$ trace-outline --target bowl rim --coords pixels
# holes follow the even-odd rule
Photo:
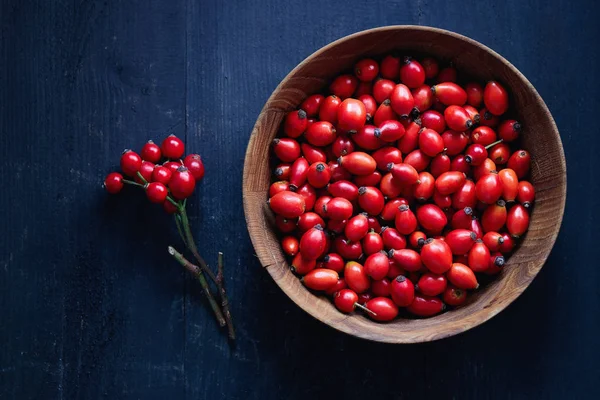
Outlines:
[[[487,46],[475,40],[461,34],[451,31],[434,27],[414,25],[388,25],[364,30],[342,37],[320,48],[305,58],[282,79],[267,100],[261,111],[253,128],[245,154],[243,174],[243,202],[245,218],[251,241],[261,264],[269,273],[279,288],[300,308],[319,321],[341,332],[363,339],[376,342],[400,344],[421,343],[435,341],[456,335],[481,325],[489,320],[508,307],[526,290],[545,264],[557,239],[563,219],[566,202],[567,178],[564,149],[557,125],[545,102],[531,83],[514,65],[501,55]],[[397,31],[399,30],[420,30],[449,36],[481,48],[504,64],[525,83],[528,89],[540,104],[552,127],[552,134],[559,145],[560,154],[559,160],[564,182],[560,196],[560,208],[555,231],[550,239],[551,245],[536,267],[523,283],[512,291],[506,301],[501,302],[481,318],[476,320],[470,319],[464,324],[458,325],[452,330],[436,336],[402,335],[395,337],[377,337],[349,329],[347,325],[342,323],[345,319],[333,321],[324,319],[321,315],[299,303],[295,293],[289,288],[282,286],[277,278],[276,274],[266,260],[272,259],[272,255],[260,247],[257,238],[249,232],[251,223],[248,217],[250,210],[248,191],[246,187],[250,165],[249,160],[252,146],[258,135],[259,128],[270,103],[279,93],[287,82],[299,70],[318,56],[332,48],[362,35],[377,32]]]

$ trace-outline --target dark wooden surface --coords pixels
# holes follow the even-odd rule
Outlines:
[[[557,0],[489,2],[408,1],[350,2],[251,0],[246,1],[140,0],[3,0],[0,4],[0,145],[2,229],[0,233],[0,399],[143,399],[188,398],[198,399],[367,398],[594,398],[599,395],[600,365],[600,302],[598,258],[600,190],[597,174],[600,52],[598,47],[600,8],[595,2]],[[262,105],[280,80],[304,57],[334,39],[369,27],[404,23],[436,26],[463,33],[493,48],[515,64],[537,88],[554,115],[564,143],[568,169],[569,193],[563,228],[548,263],[530,287],[511,307],[481,327],[453,338],[423,345],[397,346],[370,343],[339,334],[296,308],[279,290],[254,257],[244,222],[241,200],[242,163],[249,134]],[[169,133],[185,137],[188,149],[202,153],[208,173],[191,205],[192,220],[202,253],[213,263],[218,249],[225,253],[228,280],[239,339],[233,349],[218,330],[198,288],[168,256],[166,245],[178,242],[170,220],[133,191],[117,197],[107,197],[100,187],[104,174],[116,167],[121,150]]]

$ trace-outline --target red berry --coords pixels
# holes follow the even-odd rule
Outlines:
[[[360,80],[364,82],[369,82],[376,78],[379,72],[379,66],[375,60],[371,59],[363,59],[358,62],[355,66],[354,70],[355,74],[358,78]]]
[[[426,77],[425,71],[423,67],[419,62],[415,60],[410,57],[405,57],[403,61],[404,61],[404,65],[400,68],[400,81],[410,88],[416,88],[424,84]]]
[[[183,162],[196,181],[200,181],[204,177],[205,171],[204,165],[202,161],[201,156],[197,154],[190,154],[185,157]]]
[[[151,140],[149,140],[143,147],[140,153],[141,159],[154,163],[158,163],[162,156],[160,147]]]
[[[112,194],[116,194],[120,192],[124,185],[123,181],[123,177],[120,173],[112,172],[114,173],[109,173],[106,177],[104,181],[104,187],[108,193]]]
[[[291,138],[296,138],[302,135],[307,128],[308,124],[307,114],[304,110],[300,109],[300,110],[289,112],[286,117],[284,123],[284,134]]]
[[[169,188],[172,194],[175,199],[182,200],[192,195],[194,191],[195,187],[195,179],[185,166],[180,166],[177,171],[173,174],[169,183]]]
[[[169,200],[165,200],[163,203],[163,208],[167,214],[173,214],[177,212],[178,212],[178,208],[170,201]]]
[[[167,158],[172,159],[178,159],[182,157],[185,150],[185,146],[182,140],[178,138],[174,135],[170,135],[162,141],[161,147],[162,155]]]
[[[358,295],[353,291],[349,289],[342,289],[334,295],[334,304],[340,311],[345,313],[349,313],[353,312],[355,308],[358,301]]]
[[[146,195],[151,202],[156,203],[164,203],[168,195],[168,191],[165,185],[159,182],[151,182],[145,186]]]
[[[154,182],[159,182],[165,185],[167,185],[169,182],[172,176],[172,171],[168,168],[164,166],[156,165],[153,171],[151,176],[151,180]]]
[[[148,161],[143,161],[141,166],[138,172],[142,175],[142,179],[136,173],[135,181],[141,184],[146,182],[143,181],[150,182],[152,179],[152,174],[155,167],[155,164],[152,163]]]
[[[337,111],[337,127],[343,131],[350,132],[360,130],[365,124],[367,116],[366,108],[363,102],[356,99],[348,98],[341,103]]]
[[[406,307],[412,303],[414,299],[415,289],[414,284],[408,279],[403,275],[398,275],[392,282],[390,290],[391,295],[392,299],[397,306],[402,307]]]
[[[120,165],[122,170],[124,174],[130,177],[135,177],[140,169],[142,164],[142,158],[136,153],[131,150],[125,150],[122,155],[120,161]]]
[[[503,114],[507,111],[508,107],[508,94],[502,85],[495,81],[491,81],[485,86],[483,97],[486,108],[494,115],[499,116]]]
[[[331,93],[339,97],[343,100],[353,95],[358,85],[358,81],[355,76],[348,74],[347,74],[336,77],[329,87]]]

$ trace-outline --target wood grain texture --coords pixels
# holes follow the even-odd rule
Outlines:
[[[600,84],[600,49],[600,3],[589,0],[480,1],[406,0],[327,2],[322,1],[234,0],[171,1],[137,0],[0,0],[0,218],[0,399],[232,399],[255,400],[342,398],[410,399],[417,398],[498,399],[599,398],[600,320],[597,257],[600,185],[595,165],[600,146],[595,116],[600,114],[600,98],[593,93]],[[279,82],[308,55],[340,37],[375,26],[418,23],[458,31],[493,48],[516,65],[540,92],[559,126],[568,164],[568,200],[561,232],[545,266],[529,287],[511,306],[488,322],[460,335],[429,343],[395,346],[358,339],[326,326],[295,305],[261,266],[246,230],[242,202],[242,166],[250,134],[263,105]],[[240,339],[233,349],[215,325],[198,288],[165,253],[167,244],[178,245],[172,221],[133,190],[113,198],[99,188],[104,175],[117,166],[120,151],[171,132],[186,137],[189,148],[202,154],[208,173],[192,203],[191,216],[200,251],[212,265],[218,249],[225,253],[226,273]]]
[[[394,343],[426,342],[443,338],[463,332],[486,321],[502,310],[522,293],[544,265],[559,232],[566,200],[566,165],[561,139],[554,121],[544,102],[529,81],[511,64],[495,52],[479,43],[460,35],[434,28],[411,26],[391,26],[360,32],[341,39],[317,51],[300,63],[278,86],[263,108],[251,136],[246,155],[244,178],[244,204],[249,232],[259,258],[281,289],[300,307],[319,320],[341,331],[370,340]],[[376,323],[359,314],[346,315],[338,311],[326,297],[319,297],[307,290],[290,270],[272,227],[266,223],[270,210],[265,207],[270,180],[268,153],[273,139],[278,134],[283,116],[298,107],[304,98],[319,91],[333,77],[350,68],[361,58],[368,56],[378,56],[395,50],[405,53],[415,52],[432,55],[442,60],[454,62],[458,70],[484,81],[495,79],[502,82],[511,94],[511,105],[518,113],[515,117],[524,124],[523,145],[535,160],[531,176],[537,195],[529,230],[516,252],[510,257],[500,276],[485,288],[474,293],[464,306],[429,319],[399,319],[386,324]]]

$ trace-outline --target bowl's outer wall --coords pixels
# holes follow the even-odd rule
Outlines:
[[[562,145],[557,128],[549,111],[535,89],[517,69],[493,51],[479,43],[457,34],[433,28],[405,26],[372,29],[346,37],[326,46],[303,61],[281,82],[265,105],[253,130],[246,156],[244,174],[244,206],[249,232],[258,257],[276,282],[293,301],[313,316],[336,329],[365,339],[395,343],[406,343],[430,341],[454,335],[481,324],[502,310],[522,293],[542,267],[557,237],[563,215],[566,196],[566,167]],[[536,190],[536,203],[531,215],[530,228],[519,248],[510,258],[501,276],[468,298],[468,305],[429,319],[400,319],[387,324],[375,323],[359,315],[344,315],[337,311],[330,301],[310,293],[290,271],[272,226],[272,215],[266,204],[268,188],[270,184],[269,150],[272,139],[276,136],[285,113],[298,107],[306,96],[322,90],[332,77],[350,69],[357,60],[365,56],[377,56],[396,50],[410,54],[428,54],[455,64],[458,70],[484,81],[495,79],[504,84],[511,94],[511,110],[517,110],[514,116],[525,126],[522,135],[523,147],[532,154],[531,178]]]

